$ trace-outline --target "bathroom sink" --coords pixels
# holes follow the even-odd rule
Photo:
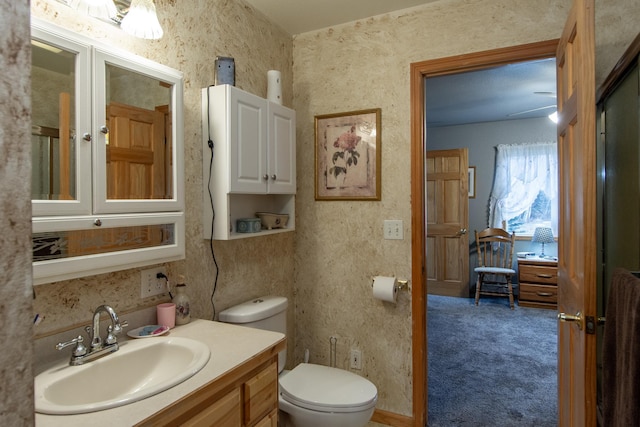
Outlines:
[[[48,414],[76,414],[96,411],[133,403],[168,389],[188,379],[205,366],[210,356],[209,347],[199,341],[180,337],[152,337],[154,338],[131,340],[121,343],[118,351],[98,359],[79,366],[69,366],[68,361],[56,365],[41,373],[35,377],[35,404],[36,412]]]

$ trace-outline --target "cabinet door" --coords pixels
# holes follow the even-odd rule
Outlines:
[[[268,192],[274,194],[295,194],[296,190],[296,170],[295,166],[296,150],[296,130],[295,111],[273,103],[269,103],[269,115],[268,178]]]
[[[93,109],[94,179],[94,213],[122,213],[179,211],[183,209],[182,123],[182,77],[180,73],[157,64],[147,63],[141,58],[131,56],[124,52],[118,52],[95,47],[94,52],[94,83],[95,93]],[[166,135],[167,130],[173,134]]]
[[[267,101],[254,95],[227,86],[229,92],[229,131],[228,140],[230,156],[229,162],[230,184],[230,193],[242,193],[265,194],[267,186]]]
[[[277,406],[278,392],[278,383],[277,363],[273,363],[267,368],[259,373],[244,384],[244,420],[246,425],[251,425],[255,422],[271,412]]]
[[[56,34],[47,27],[34,22],[32,29],[32,64],[31,77],[32,123],[32,208],[34,217],[79,214],[89,214],[91,210],[91,165],[91,143],[82,137],[91,133],[90,105],[91,101],[90,68],[90,45]]]

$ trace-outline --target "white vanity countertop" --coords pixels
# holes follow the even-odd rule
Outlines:
[[[284,334],[216,322],[197,319],[186,325],[174,327],[166,336],[172,336],[192,338],[207,344],[211,350],[211,356],[204,368],[192,377],[181,383],[165,391],[137,402],[115,408],[90,413],[73,415],[48,415],[36,413],[35,418],[37,427],[63,427],[85,426],[97,427],[130,426],[145,419],[200,387],[212,381],[261,352],[279,342],[284,338]]]

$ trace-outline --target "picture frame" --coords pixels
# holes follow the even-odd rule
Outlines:
[[[377,201],[381,200],[381,108],[363,110],[315,116],[315,200],[346,200]]]
[[[468,198],[474,198],[476,197],[476,193],[475,176],[476,168],[475,166],[471,166],[469,167],[468,168]]]

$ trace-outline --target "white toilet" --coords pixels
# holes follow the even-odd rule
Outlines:
[[[374,411],[377,400],[377,388],[368,380],[345,370],[307,363],[302,363],[290,371],[283,370],[286,362],[286,350],[279,353],[279,398],[280,420],[279,427],[363,427],[368,423]],[[231,307],[219,314],[219,321],[260,329],[286,333],[286,317],[287,299],[283,297],[266,296]]]

